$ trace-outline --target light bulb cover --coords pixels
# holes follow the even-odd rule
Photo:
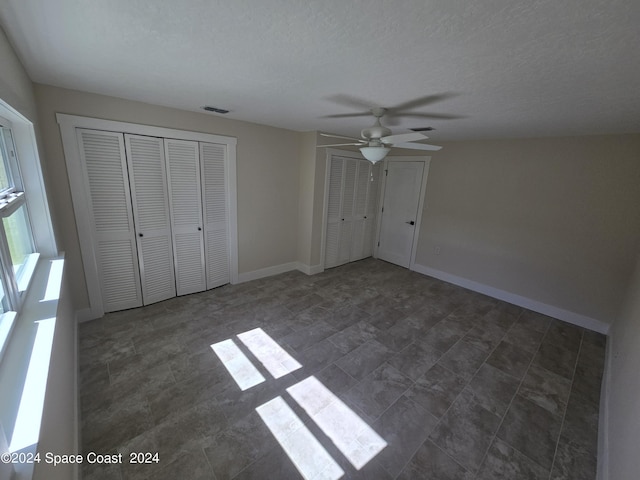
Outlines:
[[[363,156],[373,164],[385,158],[390,150],[390,148],[379,146],[379,147],[376,146],[372,147],[361,147],[360,150]]]

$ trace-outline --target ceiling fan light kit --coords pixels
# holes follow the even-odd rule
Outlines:
[[[363,156],[373,164],[385,158],[390,150],[391,149],[386,147],[380,146],[370,146],[366,147],[361,147],[360,150]]]
[[[414,131],[411,133],[393,135],[390,129],[381,125],[380,121],[387,111],[384,107],[375,107],[370,109],[371,114],[376,118],[375,123],[372,127],[366,128],[361,131],[361,139],[350,137],[321,133],[321,136],[351,140],[355,143],[346,143],[327,145],[317,145],[321,147],[357,146],[365,159],[369,160],[373,164],[385,158],[392,147],[411,149],[436,151],[442,148],[438,146],[419,143],[410,143],[420,140],[427,139],[428,137],[419,132]]]

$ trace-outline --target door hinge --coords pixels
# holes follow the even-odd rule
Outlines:
[[[380,242],[378,242],[377,244],[378,248],[380,246]]]
[[[385,169],[385,176],[388,176],[388,169]]]
[[[383,213],[384,212],[384,208],[383,206],[381,212]]]

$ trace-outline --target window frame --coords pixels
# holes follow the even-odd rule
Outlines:
[[[23,207],[27,218],[32,253],[25,260],[20,280],[15,274],[3,221],[0,222],[0,280],[6,301],[0,312],[0,363],[11,341],[12,333],[19,321],[20,316],[26,308],[25,302],[41,256],[47,258],[58,257],[57,243],[55,238],[38,150],[38,145],[33,122],[0,98],[0,133],[4,150],[3,155],[9,172],[11,186],[2,190],[0,197],[14,196],[13,200],[0,207],[0,218],[8,216]]]
[[[10,185],[0,192],[0,278],[7,297],[8,312],[19,312],[21,308],[39,256],[35,245],[32,224],[30,220],[29,210],[26,199],[17,149],[13,140],[12,123],[4,117],[0,117],[0,146]],[[24,208],[24,213],[29,239],[29,249],[32,253],[28,255],[20,272],[14,269],[4,218],[12,217],[20,208]]]

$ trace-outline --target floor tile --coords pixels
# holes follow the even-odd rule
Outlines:
[[[469,470],[476,471],[479,467],[492,441],[494,435],[500,424],[500,418],[478,404],[470,393],[463,391],[450,408],[430,435],[430,439],[457,462]]]
[[[418,380],[421,377],[436,363],[442,355],[442,353],[433,349],[427,349],[417,344],[410,344],[406,348],[390,357],[387,361],[390,364],[414,381]]]
[[[568,379],[536,365],[532,365],[528,371],[519,389],[518,394],[544,408],[554,415],[563,416],[566,407],[571,387],[571,383]]]
[[[547,480],[549,476],[549,471],[545,469],[527,457],[499,439],[496,439],[490,448],[480,470],[476,478],[478,480],[494,480],[498,479],[519,480]]]
[[[383,345],[375,340],[370,340],[364,344],[349,353],[336,362],[337,366],[357,380],[361,380],[387,360],[391,356],[391,352]]]
[[[407,377],[391,366],[387,364],[383,364],[371,373],[349,391],[346,395],[355,405],[371,418],[377,418],[407,390],[413,382]]]
[[[436,364],[423,375],[411,388],[405,395],[424,407],[431,413],[439,418],[444,415],[460,392],[462,391],[467,382],[463,378]]]
[[[551,475],[549,480],[595,480],[597,476],[597,460],[594,454],[584,447],[561,436],[558,446]]]
[[[433,479],[434,480],[471,480],[472,476],[467,470],[457,463],[443,451],[428,439],[420,448],[398,477],[399,480]]]
[[[485,363],[477,372],[469,384],[468,388],[474,397],[475,401],[494,414],[501,417],[505,414],[519,386],[519,380],[490,365]]]
[[[365,321],[361,320],[354,324],[353,324],[334,334],[327,339],[340,348],[345,354],[370,340],[373,340],[380,333],[379,329],[368,323]]]
[[[503,341],[496,348],[487,359],[487,364],[499,369],[508,374],[520,379],[524,376],[533,357],[533,353],[526,351],[511,343]]]
[[[414,402],[406,397],[400,397],[393,405],[389,407],[373,426],[374,430],[384,438],[388,445],[378,456],[377,460],[388,473],[394,477],[398,475],[402,469],[431,432],[437,423],[438,419]]]
[[[562,421],[561,417],[555,416],[545,409],[530,401],[520,396],[516,395],[496,436],[539,464],[546,469],[551,468]]]
[[[574,371],[576,366],[577,352],[572,351],[552,344],[543,343],[540,347],[533,361],[533,364],[547,369],[570,380],[573,378]]]
[[[477,348],[463,339],[446,352],[437,363],[469,381],[488,356],[488,351]]]

